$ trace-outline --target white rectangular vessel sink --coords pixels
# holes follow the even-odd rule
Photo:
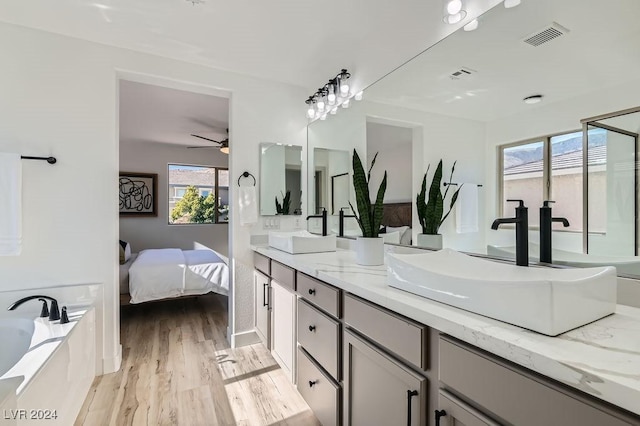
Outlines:
[[[268,238],[269,246],[286,252],[292,254],[298,254],[336,251],[336,235],[323,236],[317,235],[304,230],[297,231],[281,232],[269,232]]]
[[[389,253],[388,258],[388,285],[431,299],[550,336],[555,336],[607,316],[615,311],[617,296],[616,270],[611,266],[579,269],[564,269],[524,267],[490,261],[466,255],[450,249],[444,249],[436,252],[404,255]]]

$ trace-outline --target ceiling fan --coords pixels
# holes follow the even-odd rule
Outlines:
[[[214,148],[219,148],[222,153],[229,154],[229,139],[228,137],[220,141],[209,138],[195,134],[191,134],[191,136],[212,142],[217,144],[220,146],[188,146],[187,149]]]

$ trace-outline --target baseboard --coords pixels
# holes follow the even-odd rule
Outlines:
[[[108,358],[104,358],[103,363],[103,374],[107,374],[115,372],[119,370],[121,366],[122,358],[122,345],[118,345],[117,352],[114,357]]]
[[[259,337],[255,331],[251,330],[246,332],[236,333],[232,335],[231,342],[231,346],[234,348],[251,345],[262,342]]]

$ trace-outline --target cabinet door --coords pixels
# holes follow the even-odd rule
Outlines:
[[[472,407],[466,404],[446,391],[440,389],[438,400],[438,407],[434,413],[434,422],[435,426],[500,426],[500,425]]]
[[[271,280],[271,304],[272,308],[271,313],[271,348],[273,356],[286,373],[292,382],[294,382],[293,372],[295,371],[295,348],[296,344],[295,340],[296,332],[295,328],[296,308],[296,297],[294,293],[274,280]]]
[[[347,330],[344,334],[344,362],[345,366],[344,387],[344,424],[356,426],[385,425],[399,425],[422,426],[426,425],[427,391],[427,380],[423,377],[354,334]]]
[[[270,320],[270,312],[269,295],[270,289],[269,282],[269,278],[257,271],[254,271],[254,304],[255,308],[254,317],[254,325],[256,332],[267,348],[270,348]]]

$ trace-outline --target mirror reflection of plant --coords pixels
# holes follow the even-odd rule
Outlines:
[[[275,198],[276,210],[277,214],[289,215],[290,213],[291,199],[291,191],[287,189],[286,194],[287,195],[283,194],[283,200],[282,204],[279,203],[278,198],[276,195]]]
[[[198,189],[192,185],[187,188],[183,197],[177,201],[170,214],[172,223],[215,223],[215,218],[216,201],[212,192],[205,197],[200,195]]]
[[[450,189],[455,167],[457,162],[454,161],[451,171],[450,177],[443,195],[441,189],[442,173],[443,165],[442,160],[440,160],[435,172],[430,186],[428,199],[425,203],[426,197],[426,181],[430,166],[429,165],[423,179],[421,190],[417,196],[416,203],[418,216],[422,229],[422,234],[427,234],[434,235],[438,234],[439,228],[449,215],[457,200],[459,192],[464,184],[460,184],[457,189],[452,195],[448,211],[443,217],[444,209],[444,202]]]
[[[375,154],[368,172],[366,176],[361,160],[354,148],[353,155],[353,181],[356,197],[356,202],[358,209],[357,213],[350,201],[349,204],[361,229],[363,238],[374,238],[378,237],[383,214],[383,202],[387,184],[387,171],[384,172],[384,176],[378,190],[375,203],[371,205],[369,187],[371,172],[374,166],[378,153]]]

